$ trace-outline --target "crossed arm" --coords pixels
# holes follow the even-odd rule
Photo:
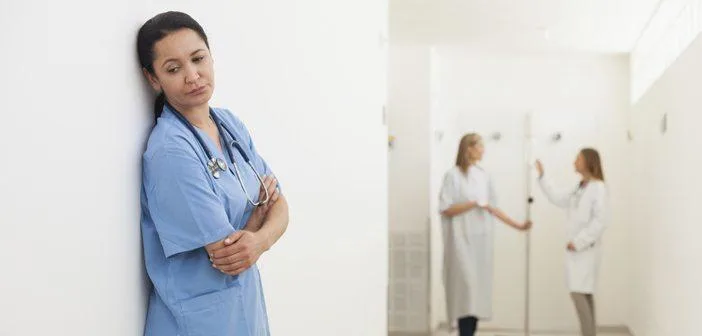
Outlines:
[[[207,245],[205,248],[215,268],[228,275],[238,275],[254,265],[262,254],[267,251],[277,242],[287,229],[288,221],[288,206],[286,198],[280,194],[277,185],[277,180],[271,176],[265,176],[264,185],[270,195],[270,199],[267,204],[257,207],[253,212],[243,230],[238,231],[217,242]],[[259,199],[263,199],[266,195],[262,185],[259,195]]]

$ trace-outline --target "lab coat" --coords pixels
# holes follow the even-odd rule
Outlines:
[[[602,246],[602,236],[607,225],[608,209],[608,198],[606,186],[602,181],[590,181],[583,187],[577,187],[565,193],[556,192],[547,177],[541,177],[539,183],[541,188],[551,203],[567,210],[566,232],[568,241],[575,245],[576,252],[566,251],[566,277],[569,290],[576,293],[592,294],[596,291],[599,268],[601,262]]]
[[[442,215],[442,226],[444,246],[444,283],[449,321],[455,322],[459,318],[470,316],[483,320],[490,320],[492,315],[493,259],[494,223],[493,216],[481,208],[475,208],[469,211],[450,218]],[[440,196],[440,212],[455,204],[470,201],[496,206],[496,199],[491,180],[487,172],[478,166],[471,166],[467,174],[463,174],[458,167],[454,167],[445,174]]]

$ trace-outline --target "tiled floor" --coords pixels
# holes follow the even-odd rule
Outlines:
[[[480,333],[480,332],[475,335],[478,336],[524,336],[524,333],[504,333],[484,332]],[[531,336],[580,336],[580,334],[578,333],[563,334],[559,333],[550,333],[546,334],[531,334]],[[598,333],[597,336],[631,336],[628,334],[622,334],[602,333]],[[453,333],[449,334],[445,333],[439,333],[432,336],[458,336],[458,333]]]
[[[479,332],[475,335],[480,336],[524,336],[524,333],[515,333],[503,332],[499,333],[491,332]],[[531,336],[580,336],[580,333],[541,333],[543,334],[532,333]],[[597,336],[631,336],[627,333],[604,333],[600,332]],[[444,332],[435,333],[435,334],[431,336],[458,336],[458,332],[448,333]]]
[[[477,336],[524,336],[524,334],[522,333],[478,333]],[[550,333],[546,334],[531,334],[531,336],[580,336],[580,333],[571,333],[567,334],[557,333]],[[613,333],[598,333],[598,336],[630,336],[629,334]],[[457,336],[457,333],[450,336]]]
[[[524,336],[524,333],[516,332],[478,332],[475,336]],[[551,332],[549,333],[533,333],[529,336],[580,336],[578,332],[566,333]],[[632,336],[628,333],[606,332],[599,332],[597,336]],[[438,331],[430,336],[458,336],[457,331],[449,333],[445,331]],[[405,334],[401,333],[391,333],[390,336],[428,336],[426,335],[409,333]]]

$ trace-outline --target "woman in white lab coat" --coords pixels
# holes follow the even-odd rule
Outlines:
[[[581,181],[578,186],[564,193],[556,192],[544,172],[543,164],[537,160],[536,165],[539,175],[539,184],[550,202],[559,207],[567,209],[568,213],[566,227],[568,240],[566,249],[567,253],[566,263],[567,283],[581,323],[582,336],[596,336],[596,327],[595,304],[593,296],[595,292],[601,256],[601,239],[607,224],[607,212],[608,204],[606,187],[599,153],[593,148],[584,148],[578,155],[574,164],[576,170],[582,177]]]
[[[461,138],[455,166],[446,173],[440,195],[440,206],[444,243],[444,281],[449,321],[457,321],[460,336],[474,336],[479,320],[489,320],[492,316],[492,297],[494,218],[498,218],[504,223],[518,230],[528,230],[531,226],[530,222],[519,223],[506,215],[497,207],[495,194],[492,181],[488,173],[478,165],[483,156],[484,148],[481,137],[476,134],[468,134]]]

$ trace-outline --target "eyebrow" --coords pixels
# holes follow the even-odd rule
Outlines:
[[[177,59],[175,58],[170,58],[163,61],[162,66],[162,67],[164,66],[169,62],[173,61],[177,61]],[[192,56],[198,53],[198,52],[205,51],[205,49],[201,48],[200,48],[191,53],[190,56]]]

